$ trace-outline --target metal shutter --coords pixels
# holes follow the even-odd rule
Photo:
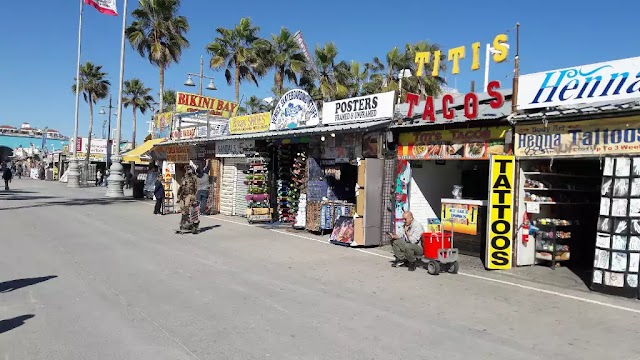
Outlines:
[[[235,194],[234,201],[235,199],[234,215],[246,217],[247,202],[245,197],[247,193],[247,189],[248,187],[245,183],[246,179],[246,175],[243,171],[250,169],[246,162],[246,158],[237,158],[236,167],[236,185]]]
[[[234,194],[236,179],[236,173],[235,158],[224,158],[221,175],[220,196],[220,214],[229,216],[233,215],[234,201]]]

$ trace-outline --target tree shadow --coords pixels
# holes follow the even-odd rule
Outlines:
[[[13,196],[0,196],[0,200],[5,200],[12,201],[12,200],[16,201],[23,200],[21,201],[28,200],[37,200],[48,199],[59,198],[55,196],[42,196],[34,195],[36,196],[22,195],[15,195]]]
[[[11,189],[9,190],[0,190],[0,197],[1,195],[16,194],[27,194],[38,193],[34,191],[20,190],[15,190]]]
[[[54,201],[28,205],[21,206],[7,207],[0,208],[0,210],[10,210],[30,208],[46,207],[57,206],[74,206],[97,205],[107,205],[117,203],[126,203],[135,202],[135,199],[107,199],[85,198],[78,198],[74,199],[68,199],[61,201]]]
[[[25,324],[25,321],[34,317],[36,316],[32,314],[25,314],[27,315],[23,315],[9,319],[3,320],[0,321],[0,334],[7,332],[20,326]]]
[[[57,277],[55,274],[50,276],[40,277],[19,279],[2,282],[0,284],[0,293],[10,292],[21,288],[29,286],[52,279]]]

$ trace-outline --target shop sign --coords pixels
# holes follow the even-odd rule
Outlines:
[[[413,160],[444,159],[475,160],[486,160],[491,155],[501,155],[508,154],[512,151],[505,144],[504,139],[509,129],[508,127],[489,127],[485,128],[471,128],[403,133],[399,134],[398,159]]]
[[[319,113],[316,105],[312,97],[305,91],[298,89],[293,89],[284,94],[278,102],[271,116],[270,130],[283,130],[309,126],[315,126],[319,124]]]
[[[358,97],[342,100],[324,103],[322,113],[322,123],[326,125],[331,124],[349,122],[369,121],[379,119],[393,118],[394,108],[394,101],[395,91]]]
[[[166,112],[154,115],[153,130],[152,135],[154,139],[159,138],[169,138],[172,121],[173,112]]]
[[[216,157],[244,157],[245,153],[255,149],[255,140],[250,139],[238,141],[236,140],[232,140],[216,141]]]
[[[520,76],[518,90],[518,110],[593,103],[605,101],[609,102],[614,101],[640,98],[640,57],[624,59],[530,74]]]
[[[469,120],[475,120],[478,116],[479,101],[476,93],[471,93],[464,94],[464,116]],[[500,86],[499,81],[492,81],[488,84],[487,91],[488,95],[494,99],[489,102],[490,107],[494,109],[500,109],[504,104],[504,97],[498,90]],[[442,102],[442,115],[446,121],[453,121],[456,116],[455,110],[449,107],[454,104],[454,98],[452,94],[446,94],[438,101]],[[436,109],[434,106],[434,100],[433,96],[427,96],[422,115],[422,119],[432,122],[436,122]],[[414,106],[418,105],[420,101],[420,95],[412,93],[407,93],[406,97],[406,101],[409,105],[406,117],[412,118]]]
[[[226,118],[229,118],[236,115],[238,108],[238,104],[228,101],[194,94],[181,92],[176,92],[176,112],[189,112],[208,111],[210,115],[218,116]]]
[[[203,144],[205,145],[201,145],[196,148],[196,159],[201,160],[214,158],[215,156],[215,145],[213,144]]]
[[[417,52],[415,56],[415,63],[417,66],[416,76],[423,76],[423,69],[425,64],[433,63],[432,68],[431,76],[435,77],[439,76],[440,65],[441,59],[447,59],[452,64],[446,67],[451,69],[451,73],[455,75],[460,72],[460,60],[467,56],[467,48],[465,45],[449,49],[446,58],[439,49],[433,52]],[[504,62],[508,57],[509,47],[507,44],[508,38],[506,34],[498,34],[493,38],[492,45],[493,51],[492,60],[496,63]],[[475,42],[471,44],[471,63],[470,70],[475,71],[480,69],[481,49],[485,49],[480,42]]]
[[[515,155],[519,157],[547,157],[570,156],[597,156],[615,154],[640,154],[640,117],[608,119],[604,121],[595,120],[580,122],[569,122],[528,125],[516,125]]]
[[[457,233],[461,233],[471,235],[477,235],[477,222],[479,211],[479,205],[442,203],[441,214],[442,223],[444,224],[444,231],[452,231],[452,226],[451,222],[453,222],[455,231]]]
[[[498,155],[490,157],[489,208],[488,206],[487,246],[485,263],[488,269],[494,269],[505,270],[511,268],[512,260],[512,251],[513,221],[515,162],[515,156],[504,156]]]
[[[266,113],[251,114],[242,116],[232,117],[229,122],[229,130],[230,134],[250,133],[257,132],[268,131],[270,127],[270,123],[271,113],[265,112]]]
[[[189,148],[186,146],[173,145],[165,147],[165,151],[167,156],[167,161],[175,163],[189,163]]]

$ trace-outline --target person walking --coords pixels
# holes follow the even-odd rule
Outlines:
[[[101,185],[103,180],[103,175],[101,170],[99,168],[96,173],[95,185],[96,187]]]
[[[16,173],[19,179],[23,178],[22,177],[23,170],[23,166],[20,162],[17,166],[16,171]]]
[[[3,166],[3,171],[2,175],[5,185],[5,190],[9,190],[9,184],[11,181],[13,175],[11,170],[5,163]]]
[[[162,206],[164,200],[165,194],[164,186],[163,185],[158,176],[155,181],[154,193],[155,201],[154,214],[157,215],[163,215]]]

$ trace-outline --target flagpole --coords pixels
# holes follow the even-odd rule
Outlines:
[[[106,195],[108,197],[124,197],[123,185],[124,181],[123,174],[123,167],[121,163],[122,158],[120,154],[121,128],[122,122],[122,102],[124,75],[125,57],[125,33],[126,29],[127,7],[128,0],[124,0],[122,12],[122,23],[121,46],[120,62],[119,85],[117,108],[118,109],[117,116],[116,141],[114,152],[111,159],[110,174],[108,178],[108,187]]]
[[[79,22],[78,33],[77,65],[76,74],[76,87],[75,110],[75,119],[73,140],[73,156],[69,163],[67,188],[76,188],[80,187],[79,180],[80,175],[77,157],[78,131],[79,123],[79,108],[80,86],[80,73],[81,51],[82,28],[83,6],[83,0],[80,0]]]

